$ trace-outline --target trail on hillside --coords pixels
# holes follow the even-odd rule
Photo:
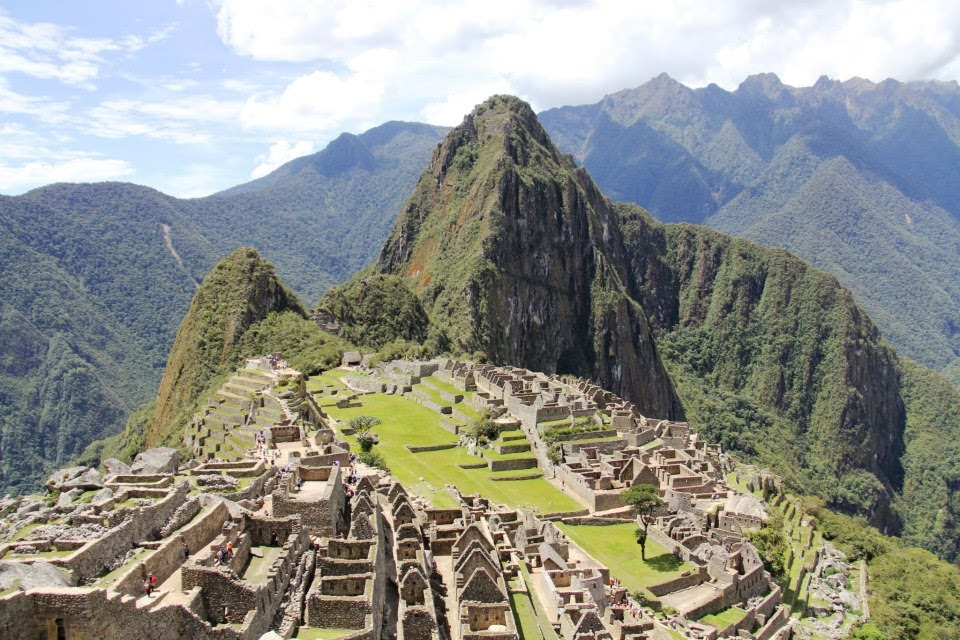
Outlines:
[[[171,231],[170,226],[161,222],[161,226],[164,242],[167,249],[179,266],[193,283],[195,288],[199,288],[200,284],[190,273],[186,268],[182,259],[176,250],[172,242]]]

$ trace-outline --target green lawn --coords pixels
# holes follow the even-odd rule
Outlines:
[[[362,415],[375,415],[383,422],[373,429],[380,439],[380,444],[375,447],[384,457],[393,474],[404,486],[429,500],[437,507],[456,507],[456,501],[443,488],[445,484],[454,484],[463,492],[472,494],[479,493],[494,501],[515,507],[525,507],[543,513],[581,510],[581,505],[542,478],[513,481],[493,481],[488,468],[465,470],[456,465],[483,462],[483,458],[471,456],[461,447],[438,451],[413,454],[406,449],[405,445],[419,446],[457,442],[457,437],[439,426],[440,416],[431,410],[401,396],[381,394],[359,395],[360,407],[340,409],[332,405],[325,407],[330,415],[346,424],[351,418]],[[352,437],[344,438],[355,446],[356,442]]]
[[[700,622],[714,626],[720,631],[724,630],[733,624],[738,623],[746,616],[746,611],[736,607],[729,607],[716,613],[710,614],[702,617],[699,621]]]
[[[267,577],[269,570],[273,563],[280,555],[282,551],[281,547],[260,546],[261,557],[251,555],[246,568],[243,573],[242,579],[246,582],[257,584],[263,582]]]
[[[637,525],[630,523],[607,526],[573,525],[557,523],[558,527],[592,557],[609,568],[612,576],[620,579],[623,585],[633,592],[678,576],[686,570],[695,570],[693,566],[675,557],[654,541],[648,539],[646,546],[647,560],[641,560],[641,548],[636,542],[634,534]]]
[[[537,617],[528,593],[512,593],[511,591],[510,596],[511,605],[514,611],[514,616],[521,640],[541,640],[542,638],[537,622]]]
[[[546,613],[542,608],[542,604],[533,589],[530,575],[525,565],[522,561],[520,564],[521,575],[526,585],[529,596],[528,599],[533,606],[535,616],[539,621],[538,631],[542,629],[542,636],[540,634],[532,636],[534,639],[542,637],[546,640],[558,640],[558,636],[550,623]],[[528,637],[523,640],[532,640]]]
[[[114,581],[129,570],[134,564],[144,560],[147,555],[154,552],[147,549],[139,549],[131,558],[120,567],[109,572],[97,580],[96,587],[109,587],[113,585]]]

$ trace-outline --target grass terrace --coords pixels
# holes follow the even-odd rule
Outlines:
[[[734,624],[741,622],[746,615],[746,611],[737,607],[729,607],[718,612],[704,616],[698,621],[713,626],[719,630],[723,630]]]
[[[464,469],[457,465],[483,463],[485,458],[469,455],[464,448],[457,446],[457,437],[439,425],[440,416],[429,409],[402,396],[381,394],[365,394],[356,399],[362,406],[343,409],[337,408],[334,402],[325,403],[325,408],[331,416],[345,424],[352,418],[363,415],[372,415],[381,419],[382,423],[373,429],[381,441],[374,449],[384,457],[393,475],[409,489],[426,498],[437,507],[453,508],[458,503],[444,489],[445,484],[454,484],[464,493],[482,495],[494,501],[514,507],[526,507],[541,513],[546,513],[581,510],[581,505],[542,478],[510,481],[494,481],[488,468]],[[455,445],[449,449],[412,454],[405,446],[427,446],[444,444]],[[528,453],[503,456],[495,454],[498,459],[517,457],[530,457]],[[356,440],[349,435],[346,440],[356,447]]]
[[[573,525],[557,523],[558,528],[593,558],[609,568],[612,576],[617,578],[632,592],[644,590],[648,587],[680,576],[683,572],[696,569],[692,565],[680,560],[650,538],[646,544],[647,560],[641,559],[641,550],[634,536],[636,525],[629,523],[607,526]]]
[[[525,563],[520,563],[521,575],[527,589],[527,600],[532,606],[535,619],[532,621],[528,618],[526,624],[528,625],[532,622],[538,631],[532,635],[527,635],[527,626],[520,626],[524,640],[535,640],[541,637],[545,640],[559,640],[539,599],[533,591],[531,577]]]

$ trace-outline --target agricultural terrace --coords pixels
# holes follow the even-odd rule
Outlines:
[[[374,393],[357,396],[357,406],[341,409],[336,407],[336,396],[317,394],[318,401],[330,415],[344,425],[352,418],[363,415],[377,416],[383,423],[373,429],[381,442],[373,448],[383,456],[393,476],[407,488],[428,500],[436,507],[455,508],[458,502],[443,489],[446,484],[454,484],[465,494],[480,494],[493,501],[513,507],[523,507],[539,513],[548,513],[581,510],[583,506],[541,477],[522,480],[497,480],[493,479],[525,474],[521,472],[491,472],[488,467],[465,469],[460,465],[475,466],[486,462],[487,458],[470,455],[465,448],[457,446],[458,437],[440,426],[440,416],[430,409],[400,395]],[[330,389],[340,385],[336,370],[311,379],[311,389]],[[416,453],[411,453],[406,446],[430,446],[451,445],[449,449]],[[357,448],[356,439],[341,432],[343,438]]]

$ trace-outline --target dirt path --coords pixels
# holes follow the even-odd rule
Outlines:
[[[180,268],[187,274],[188,278],[192,281],[196,288],[199,288],[200,283],[196,281],[186,268],[182,259],[176,250],[173,244],[171,234],[171,229],[169,225],[161,223],[162,232],[165,245],[168,251],[175,260]]]

